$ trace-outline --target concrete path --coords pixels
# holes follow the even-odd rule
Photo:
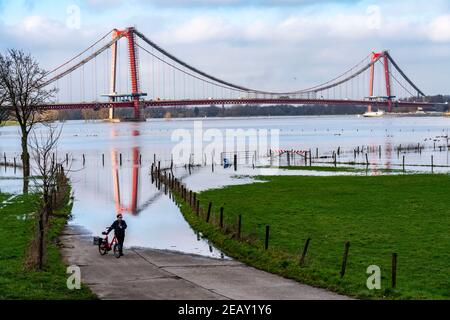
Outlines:
[[[220,299],[247,300],[265,299],[269,300],[288,299],[294,300],[307,299],[348,299],[347,297],[309,286],[249,267],[242,263],[232,260],[221,260],[186,254],[147,249],[129,249],[124,251],[125,255],[117,260],[111,253],[105,256],[100,255],[97,248],[92,245],[92,235],[76,227],[67,227],[60,239],[62,243],[62,254],[67,264],[80,266],[82,279],[100,299],[126,299],[145,300],[149,299],[174,300],[216,300]]]

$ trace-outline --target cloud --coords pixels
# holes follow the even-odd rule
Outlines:
[[[301,6],[322,4],[329,3],[343,3],[347,4],[360,2],[362,0],[142,0],[140,4],[148,4],[163,7],[167,6],[172,7],[209,7],[213,8],[222,7],[269,7],[292,6]],[[88,0],[91,2],[107,2],[104,0]]]
[[[443,15],[435,18],[429,25],[429,35],[431,40],[438,42],[450,42],[450,14],[446,15]]]
[[[170,36],[172,41],[183,43],[191,43],[213,41],[228,39],[231,37],[236,30],[232,25],[224,20],[206,16],[199,16],[201,17],[196,17],[177,27],[170,31],[165,33],[165,36]]]
[[[427,0],[428,6],[405,6],[409,1],[400,0],[395,2],[383,0],[369,10],[374,1],[320,1],[317,5],[309,1],[260,1],[220,0],[207,3],[201,0],[186,0],[181,4],[176,0],[167,0],[166,5],[157,1],[133,0],[127,3],[121,0],[89,0],[80,3],[83,21],[81,30],[72,30],[65,25],[65,12],[51,14],[37,6],[33,15],[3,26],[0,30],[0,49],[8,47],[20,47],[32,52],[48,70],[84,49],[114,27],[118,28],[135,25],[140,31],[173,54],[193,65],[210,73],[245,86],[270,90],[297,89],[325,81],[349,68],[373,50],[390,49],[392,54],[408,75],[427,93],[448,92],[449,76],[441,71],[450,68],[450,33],[450,14],[441,0]]]

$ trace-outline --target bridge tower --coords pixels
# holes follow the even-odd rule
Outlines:
[[[127,30],[126,37],[128,41],[129,62],[130,66],[130,70],[132,89],[132,96],[134,111],[134,119],[139,121],[140,117],[140,105],[139,101],[140,96],[139,87],[139,77],[138,66],[139,62],[138,56],[138,52],[136,44],[136,37],[134,32],[134,28],[128,28]]]
[[[375,67],[375,62],[382,57],[383,59],[385,77],[386,95],[388,103],[388,112],[392,112],[392,103],[391,80],[389,62],[389,55],[388,51],[384,51],[380,53],[373,52],[371,56],[371,62],[372,64],[370,68],[369,89],[369,97],[373,97],[374,93],[374,89]],[[372,112],[372,106],[368,104],[368,112]]]
[[[378,58],[380,55],[380,53],[378,53],[372,52],[371,58],[371,62],[372,64],[370,68],[369,88],[369,97],[373,97],[374,93],[374,87],[375,67],[375,62]],[[372,110],[372,105],[369,104],[368,107],[367,112],[371,112]]]
[[[109,101],[114,103],[116,99],[115,96],[117,94],[116,90],[117,72],[117,42],[114,42],[111,46],[111,69],[110,88]],[[114,112],[114,108],[112,105],[109,109],[109,120],[113,122],[115,116]],[[112,34],[113,40],[116,40],[120,35],[119,31],[116,29],[114,29]]]
[[[117,97],[123,97],[127,96],[131,98],[134,110],[134,120],[139,121],[140,119],[140,97],[145,94],[140,94],[139,71],[139,62],[135,31],[134,28],[128,28],[122,31],[115,29],[113,31],[113,40],[117,40],[111,46],[112,57],[111,64],[110,95],[109,96],[110,102],[115,102]],[[116,89],[117,69],[117,41],[123,37],[127,38],[128,48],[128,54],[130,70],[131,86],[132,91],[131,94],[121,95],[117,95]],[[114,116],[114,108],[111,106],[108,119],[113,120]]]
[[[388,112],[392,112],[392,102],[391,97],[392,99],[390,72],[389,58],[389,54],[388,51],[384,51],[383,54],[384,69],[385,75],[386,94],[388,98]]]

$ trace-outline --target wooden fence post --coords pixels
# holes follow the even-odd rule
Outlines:
[[[265,250],[268,250],[269,244],[270,227],[269,225],[268,225],[266,225],[265,236]]]
[[[348,240],[346,243],[345,241],[345,246],[343,258],[341,267],[341,271],[340,274],[341,278],[344,277],[346,269],[348,255],[350,244],[350,243]]]
[[[197,202],[196,195],[196,194],[194,191],[193,196],[193,202],[194,208]]]
[[[209,202],[208,209],[207,213],[206,222],[209,223],[211,213],[212,203],[213,202]]]
[[[393,253],[392,256],[392,267],[391,271],[392,275],[391,279],[392,283],[392,288],[396,288],[397,280],[397,253]]]
[[[222,206],[220,209],[220,228],[223,229],[224,225],[223,221],[224,215],[224,209]]]
[[[241,229],[242,221],[242,217],[240,214],[238,217],[237,233],[237,238],[240,239],[241,239]]]
[[[307,238],[307,239],[304,246],[300,260],[300,266],[304,266],[306,256],[310,241],[311,241],[311,238]]]

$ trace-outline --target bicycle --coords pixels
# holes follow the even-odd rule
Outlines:
[[[120,258],[120,253],[118,240],[117,239],[115,235],[111,241],[110,243],[109,241],[107,232],[102,232],[102,235],[105,235],[105,238],[100,238],[98,242],[98,246],[99,252],[102,256],[107,254],[109,251],[113,250],[113,254],[116,258]]]

